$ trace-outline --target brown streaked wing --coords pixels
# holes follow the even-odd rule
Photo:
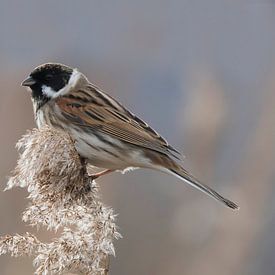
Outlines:
[[[180,160],[182,159],[181,154],[168,144],[164,138],[163,138],[143,121],[134,115],[126,109],[119,103],[112,98],[108,103],[104,104],[100,97],[97,96],[98,90],[92,91],[85,91],[85,101],[80,99],[83,93],[79,93],[76,91],[67,96],[61,97],[56,100],[56,102],[65,117],[71,117],[70,122],[81,127],[87,127],[109,135],[122,141],[138,146],[156,151],[176,158]],[[104,100],[109,99],[109,96],[100,91],[100,96],[105,96]],[[87,101],[87,94],[91,97],[88,103]],[[115,105],[111,104],[115,101]]]

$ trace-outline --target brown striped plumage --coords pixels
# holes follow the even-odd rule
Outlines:
[[[94,166],[101,167],[110,170],[122,170],[132,167],[139,167],[155,169],[172,174],[183,180],[212,197],[222,202],[230,208],[237,209],[238,206],[220,195],[212,189],[204,185],[197,180],[184,169],[182,165],[182,155],[176,150],[171,145],[146,123],[129,111],[114,99],[92,84],[88,80],[84,75],[77,70],[60,64],[49,63],[40,66],[33,71],[28,79],[23,82],[23,85],[31,87],[37,125],[40,127],[46,124],[63,130],[69,133],[75,141],[76,148],[81,156]]]

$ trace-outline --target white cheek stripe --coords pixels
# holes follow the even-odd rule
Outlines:
[[[45,85],[42,85],[42,93],[46,96],[52,98],[56,98],[60,96],[64,95],[71,91],[76,85],[81,76],[81,73],[75,68],[72,73],[69,80],[68,84],[57,92],[52,89],[52,88]]]
[[[42,93],[47,97],[52,98],[54,97],[56,93],[52,88],[45,85],[42,85]]]

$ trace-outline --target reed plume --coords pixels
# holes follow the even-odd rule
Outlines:
[[[120,237],[115,224],[115,216],[112,209],[101,202],[99,194],[98,185],[90,179],[85,165],[79,156],[75,149],[73,140],[66,133],[46,127],[39,129],[33,129],[21,138],[17,144],[20,154],[16,167],[7,184],[6,190],[19,186],[27,189],[29,194],[29,204],[23,214],[23,221],[39,228],[43,226],[54,232],[58,231],[55,238],[48,243],[42,242],[35,236],[28,232],[22,235],[0,237],[0,254],[8,253],[15,257],[26,255],[34,257],[35,274],[39,275],[72,273],[77,274],[108,274],[109,264],[109,256],[115,254],[113,241]]]

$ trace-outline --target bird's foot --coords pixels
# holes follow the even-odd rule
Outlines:
[[[108,169],[104,170],[100,172],[89,175],[89,177],[92,181],[102,176],[110,173],[114,171],[114,170],[113,170]]]

